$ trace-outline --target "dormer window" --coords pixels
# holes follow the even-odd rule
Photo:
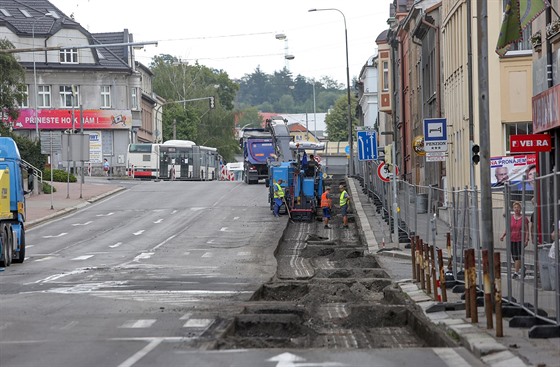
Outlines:
[[[77,48],[69,48],[67,49],[61,49],[60,52],[60,63],[70,63],[77,64],[78,62],[78,53]]]
[[[20,11],[25,17],[30,18],[32,17],[32,15],[24,9],[19,9]]]

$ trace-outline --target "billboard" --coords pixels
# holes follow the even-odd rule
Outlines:
[[[130,129],[132,125],[132,115],[130,110],[83,110],[84,129]],[[37,109],[37,121],[39,130],[63,130],[75,128],[80,129],[81,119],[80,110],[74,110],[74,124],[72,124],[72,109]],[[13,121],[13,127],[15,130],[20,129],[36,129],[35,120],[35,113],[34,109],[21,109],[17,120]]]
[[[522,191],[524,185],[526,191],[534,191],[534,175],[536,172],[536,154],[529,154],[527,155],[521,155],[494,157],[491,157],[491,181],[492,187],[498,187],[503,186],[505,182],[509,182],[513,190]],[[523,180],[523,175],[527,176],[525,180]]]

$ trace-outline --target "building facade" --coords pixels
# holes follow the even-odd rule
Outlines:
[[[82,131],[90,136],[89,161],[95,174],[100,169],[104,158],[110,162],[114,174],[124,174],[127,148],[129,143],[137,141],[155,141],[153,111],[156,101],[152,95],[150,82],[151,74],[147,68],[139,66],[134,59],[133,37],[128,31],[103,33],[90,33],[48,1],[38,0],[28,6],[12,0],[0,0],[0,37],[9,40],[19,52],[14,54],[25,70],[26,87],[24,91],[27,97],[21,106],[19,118],[11,123],[15,132],[33,139],[40,137],[44,153],[50,154],[51,144],[54,152],[50,162],[56,167],[65,167],[69,162],[62,161],[61,142],[62,134]]]

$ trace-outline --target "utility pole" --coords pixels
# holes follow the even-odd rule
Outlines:
[[[477,0],[477,40],[478,62],[478,68],[479,110],[479,130],[480,152],[481,211],[481,241],[482,248],[487,249],[489,254],[489,268],[491,284],[494,282],[493,261],[494,254],[493,231],[491,179],[490,158],[490,144],[489,111],[488,57],[488,25],[487,0]],[[505,203],[506,208],[510,203]]]

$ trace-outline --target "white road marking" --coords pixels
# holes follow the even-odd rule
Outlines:
[[[83,223],[79,223],[71,224],[74,226],[84,226],[88,225],[92,223],[92,221],[88,221],[88,222]]]
[[[205,258],[209,258],[213,257],[213,253],[211,252],[208,252],[204,253],[201,257]]]
[[[184,315],[180,317],[180,320],[188,320],[192,315],[192,313],[188,313],[184,314]]]
[[[66,235],[68,233],[61,233],[57,235],[42,236],[42,238],[56,238],[61,237]]]
[[[206,242],[208,244],[213,244],[214,243],[214,239],[212,239]]]
[[[471,365],[454,350],[450,348],[432,348],[435,354],[445,363],[449,366],[458,367],[467,367]]]
[[[156,250],[172,239],[176,237],[176,235],[173,235],[169,237],[157,245],[153,248],[152,249],[151,251],[155,251]]]
[[[214,319],[190,319],[182,326],[184,327],[201,328],[205,328],[209,326],[213,323]]]
[[[79,261],[86,260],[94,256],[95,255],[84,255],[71,259],[74,261]]]
[[[53,256],[46,256],[46,257],[34,260],[35,262],[39,262],[46,261],[56,258]]]
[[[250,252],[246,251],[240,251],[242,252],[238,252],[237,255],[240,256],[246,256],[250,255]]]
[[[178,210],[173,210],[171,214],[174,214],[178,212]]]
[[[28,249],[33,247],[36,245],[26,245],[26,249],[27,247]]]
[[[220,231],[224,232],[229,228],[227,227],[222,227],[220,230]]]
[[[140,230],[134,233],[132,234],[136,236],[137,236],[143,233],[144,232],[146,231],[144,230]]]
[[[162,222],[164,220],[162,219],[158,219],[158,220],[153,222],[154,224],[158,224]]]
[[[116,244],[108,246],[111,248],[115,248],[120,246],[121,244],[122,246],[122,242],[117,242]]]
[[[148,259],[154,255],[154,253],[152,252],[148,253],[143,253],[135,257],[133,261],[138,261],[144,259]]]
[[[188,256],[189,254],[190,256],[190,252],[188,251],[183,254]]]
[[[113,212],[109,212],[111,213],[104,214],[100,214],[96,215],[97,217],[110,216],[114,214]]]
[[[233,220],[237,220],[241,218],[240,217],[234,217]]]
[[[78,321],[73,321],[69,322],[69,323],[65,325],[60,328],[62,330],[67,330],[72,328],[78,324]]]
[[[161,339],[156,339],[151,341],[148,345],[133,355],[125,361],[118,366],[119,367],[130,367],[132,366],[151,351],[156,348],[159,344],[161,344],[163,340]]]
[[[44,283],[56,280],[69,275],[79,274],[87,272],[89,270],[82,268],[78,268],[69,272],[56,274],[50,276],[30,283],[25,283],[24,285],[43,283]]]
[[[129,320],[119,327],[121,328],[148,328],[152,326],[157,320],[155,319],[142,319],[138,320]]]

